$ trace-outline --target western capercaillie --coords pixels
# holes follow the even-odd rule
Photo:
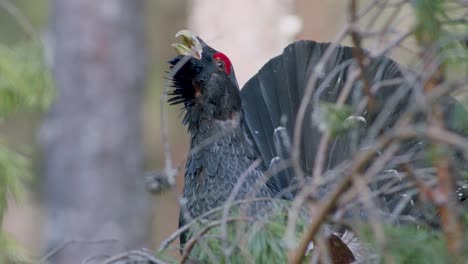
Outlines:
[[[192,149],[199,148],[188,155],[186,166],[183,197],[186,203],[180,215],[179,226],[186,222],[186,218],[195,218],[211,209],[221,206],[226,200],[241,176],[258,157],[244,130],[244,121],[238,84],[230,61],[227,56],[213,49],[187,31],[181,31],[180,35],[185,44],[176,44],[176,49],[182,54],[170,62],[174,70],[181,62],[181,67],[173,75],[173,83],[174,89],[170,94],[169,103],[174,104],[183,103],[185,112],[183,123],[187,125],[190,133],[190,145]],[[264,168],[260,166],[251,169],[238,192],[236,200],[245,199],[248,194],[252,194],[256,197],[273,197],[275,192],[272,186],[267,185],[262,172]],[[185,243],[185,233],[181,238],[181,242]],[[186,56],[188,51],[192,56]]]
[[[366,147],[367,140],[383,133],[394,126],[401,114],[413,106],[409,102],[414,93],[409,76],[417,76],[403,71],[398,64],[386,57],[369,58],[364,75],[372,84],[373,109],[366,109],[364,100],[366,91],[362,81],[352,82],[343,106],[347,115],[341,122],[350,122],[350,129],[336,128],[329,121],[333,106],[345,89],[355,63],[352,47],[335,46],[327,61],[320,61],[331,44],[311,41],[298,41],[287,46],[282,54],[272,59],[240,90],[235,75],[233,66],[226,55],[210,47],[192,32],[182,31],[177,34],[183,42],[174,45],[179,55],[170,61],[173,87],[169,94],[171,104],[183,104],[184,115],[183,122],[188,128],[190,135],[190,151],[187,158],[183,196],[185,202],[181,211],[179,226],[200,215],[224,204],[243,175],[243,181],[234,200],[241,200],[249,197],[278,199],[293,199],[304,183],[300,178],[311,179],[321,137],[326,130],[332,131],[331,147],[326,150],[324,171],[334,170],[345,165],[359,149]],[[298,175],[293,166],[288,166],[270,177],[265,177],[265,171],[282,161],[290,161],[296,128],[301,128],[298,161],[302,175]],[[419,154],[426,147],[424,141],[417,138],[402,142],[401,153],[411,153],[406,157],[409,163],[419,164],[424,162]],[[381,206],[382,214],[389,212],[396,206],[393,195],[382,195],[378,202]],[[311,84],[313,91],[305,106],[305,115],[298,127],[296,119],[305,94]],[[263,214],[270,203],[255,203],[248,211]],[[447,96],[447,117],[458,104]],[[315,196],[319,198],[329,190],[325,185]],[[366,218],[366,212],[358,211],[359,218]],[[449,129],[456,130],[456,126],[448,122]],[[425,119],[424,114],[419,114],[415,119]],[[314,83],[310,83],[313,74],[317,77]],[[187,239],[184,234],[181,238],[182,245]],[[252,166],[257,160],[261,161],[258,166]],[[389,181],[375,184],[380,187]],[[319,62],[321,67],[315,67]]]

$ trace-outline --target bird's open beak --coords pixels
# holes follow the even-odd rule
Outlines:
[[[202,45],[199,39],[196,34],[188,30],[180,30],[175,36],[180,38],[182,43],[176,43],[172,44],[178,54],[181,55],[191,56],[195,58],[200,60],[202,57],[202,52],[203,50]]]

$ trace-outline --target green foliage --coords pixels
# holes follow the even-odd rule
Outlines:
[[[31,263],[31,261],[27,256],[27,254],[23,248],[19,245],[17,243],[14,239],[7,234],[3,232],[4,233],[0,233],[0,263],[8,263],[9,261],[15,263]]]
[[[402,226],[385,226],[386,248],[387,252],[393,257],[396,263],[412,263],[416,264],[443,263],[450,263],[451,257],[447,250],[443,235],[441,229],[426,229],[416,225],[406,225]],[[368,225],[361,227],[361,238],[371,245],[375,245],[376,243],[372,230]],[[468,259],[468,230],[465,230],[464,257]],[[465,227],[468,223],[468,213],[464,217]]]
[[[435,43],[439,57],[445,66],[451,66],[456,69],[460,69],[465,72],[468,68],[468,48],[465,43],[468,37],[468,22],[465,9],[462,3],[458,3],[454,1],[422,0],[413,0],[412,5],[416,20],[416,25],[415,36],[419,43],[426,49]]]
[[[286,252],[282,237],[284,233],[277,228],[284,229],[285,223],[276,223],[272,221],[267,222],[256,223],[251,226],[244,223],[229,224],[228,233],[228,247],[232,247],[232,252],[228,258],[230,263],[286,263]],[[213,228],[209,233],[209,238],[203,240],[209,249],[216,257],[224,262],[228,262],[225,258],[224,254],[225,250],[222,239],[219,239],[221,233],[219,228]],[[193,251],[194,258],[204,261],[210,260],[206,251],[199,243]]]
[[[444,11],[443,1],[433,0],[416,0],[412,1],[416,19],[416,29],[415,34],[420,43],[432,43],[440,37],[442,33],[442,29],[441,24],[439,18],[443,15]]]
[[[254,223],[236,222],[228,224],[228,230],[227,243],[223,243],[222,232],[220,226],[212,228],[197,242],[190,255],[192,259],[205,263],[210,263],[214,261],[210,256],[215,258],[216,263],[287,263],[287,249],[284,239],[286,228],[286,215],[281,213],[270,219]],[[412,263],[416,264],[441,263],[449,263],[451,257],[447,250],[442,231],[438,229],[426,229],[420,226],[410,224],[401,226],[385,226],[386,252],[398,263]],[[375,240],[375,234],[368,223],[362,223],[358,229],[360,238],[371,247],[371,252],[378,253],[382,256],[381,263],[385,263],[383,251],[379,253],[379,249],[372,246],[378,244]],[[296,240],[300,238],[308,224],[304,219],[300,219],[297,224]],[[468,246],[468,229],[466,231],[464,247]],[[468,215],[464,216],[465,225],[468,224]],[[208,223],[199,226],[199,230],[203,229]],[[227,260],[225,253],[230,252]],[[468,253],[468,247],[462,252]],[[172,262],[165,256],[166,261]],[[463,256],[468,259],[468,255]],[[228,250],[225,249],[228,244]]]
[[[3,215],[7,207],[7,202],[9,197],[17,198],[21,196],[23,187],[22,186],[22,182],[30,178],[30,174],[28,168],[28,160],[23,156],[6,148],[4,144],[0,144],[0,224],[3,217]]]
[[[8,198],[20,198],[23,193],[23,188],[22,183],[30,178],[30,174],[28,168],[28,160],[23,156],[6,148],[4,144],[0,144],[0,226],[1,224],[8,205]],[[18,246],[15,240],[0,229],[0,263],[5,263],[9,260],[13,260],[18,263],[21,262],[26,262],[27,258],[25,253],[22,247]]]
[[[4,117],[12,112],[22,110],[41,110],[47,108],[50,104],[53,97],[52,80],[49,72],[44,62],[42,47],[36,42],[20,44],[14,48],[10,48],[0,44],[0,117]]]
[[[53,97],[52,83],[50,74],[44,62],[42,48],[39,43],[33,42],[29,43],[24,43],[11,48],[5,46],[0,44],[0,118],[4,118],[16,112],[23,111],[27,111],[44,110],[49,106]],[[23,182],[31,178],[29,167],[29,160],[24,156],[7,148],[6,145],[0,142],[0,226],[7,208],[8,199],[21,197],[23,187]],[[22,249],[5,233],[0,230],[0,263],[4,263],[8,260],[12,260],[16,262],[26,262],[26,255]]]
[[[319,121],[322,129],[330,132],[332,137],[338,136],[344,133],[357,126],[360,121],[352,117],[352,109],[350,106],[346,105],[339,106],[335,104],[322,102],[320,105],[320,111],[323,113]]]
[[[441,238],[439,234],[432,233],[426,230],[418,229],[413,226],[407,226],[397,227],[385,226],[386,246],[386,251],[394,258],[396,263],[412,263],[416,264],[421,263],[446,263],[447,258],[447,254],[444,242]],[[375,245],[374,236],[370,227],[364,227],[363,238],[365,240],[371,245]]]
[[[201,263],[211,263],[214,261],[212,257],[216,257],[216,263],[287,263],[287,249],[284,238],[287,224],[287,213],[283,210],[280,210],[272,216],[255,222],[242,220],[236,221],[229,221],[226,226],[227,236],[225,241],[223,234],[221,225],[217,225],[209,229],[196,243],[190,254],[191,259],[197,260]],[[307,224],[306,219],[299,219],[296,228],[296,238],[299,239]],[[192,231],[195,236],[212,222],[203,222],[194,227]],[[163,252],[159,257],[168,260],[167,255]],[[293,242],[298,244],[298,241]]]

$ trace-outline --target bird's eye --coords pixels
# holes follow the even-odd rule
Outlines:
[[[228,57],[224,54],[220,52],[216,52],[213,57],[214,60],[218,69],[223,71],[228,75],[232,74],[231,73],[231,69],[232,65]]]
[[[219,60],[217,60],[216,63],[217,68],[220,70],[225,71],[225,63],[223,61]]]

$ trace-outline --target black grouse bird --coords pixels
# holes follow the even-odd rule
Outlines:
[[[185,112],[183,120],[190,134],[190,152],[187,157],[183,196],[185,201],[180,216],[179,226],[184,225],[187,221],[222,205],[227,199],[244,172],[248,172],[237,193],[236,200],[244,199],[248,196],[291,199],[296,194],[298,179],[294,178],[295,172],[290,166],[267,180],[263,172],[280,161],[291,159],[291,138],[295,134],[296,118],[311,77],[315,71],[317,77],[312,98],[306,106],[300,136],[299,163],[306,177],[311,176],[320,138],[323,133],[319,119],[326,115],[316,106],[336,102],[349,76],[350,69],[355,62],[352,48],[340,46],[334,47],[328,60],[320,62],[330,44],[311,41],[298,41],[287,46],[282,54],[272,59],[240,90],[235,75],[233,66],[227,56],[209,46],[192,32],[184,30],[177,34],[183,43],[173,44],[179,55],[170,61],[171,66],[170,77],[173,83],[169,101],[172,104],[182,104]],[[412,90],[408,82],[391,82],[402,77],[400,66],[386,57],[370,59],[365,75],[374,83],[389,83],[376,87],[373,91],[375,100],[373,111],[361,110],[362,114],[356,121],[378,128],[371,133],[380,133],[393,125],[401,112],[407,109]],[[334,138],[326,156],[325,169],[333,169],[351,156],[356,150],[349,139],[351,135],[345,134]],[[364,96],[363,82],[355,82],[345,103],[356,109]],[[406,149],[414,148],[421,142],[412,141],[407,144]],[[252,211],[265,207],[262,203],[257,203]],[[364,141],[366,135],[361,133],[359,143]],[[181,238],[181,245],[188,239],[184,234]],[[457,105],[450,100],[450,109]],[[321,68],[313,68],[321,62]],[[258,166],[254,166],[257,160],[261,160]],[[386,120],[378,124],[375,120]]]

